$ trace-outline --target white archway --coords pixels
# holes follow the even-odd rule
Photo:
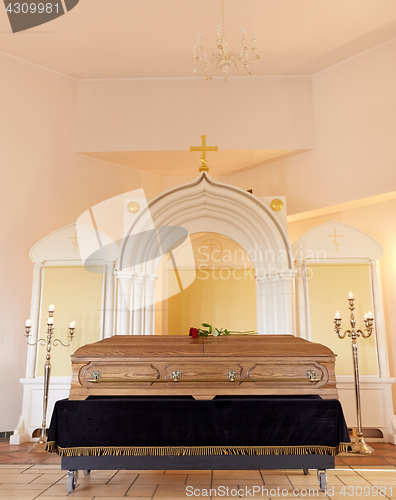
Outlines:
[[[117,334],[154,334],[154,311],[155,281],[159,258],[153,258],[153,249],[158,248],[158,236],[155,231],[151,231],[153,223],[156,228],[169,226],[183,228],[190,234],[207,231],[221,234],[234,240],[247,252],[255,268],[257,304],[257,325],[259,333],[294,334],[293,294],[294,268],[289,240],[286,232],[268,206],[255,196],[236,187],[216,182],[203,172],[195,181],[172,189],[151,200],[146,209],[139,213],[123,241],[116,267],[116,276],[122,286],[119,290],[119,308],[117,312]],[[167,251],[170,238],[162,238],[162,254]],[[120,306],[124,302],[122,290],[129,307]]]

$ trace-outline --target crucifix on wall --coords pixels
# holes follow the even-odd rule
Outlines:
[[[327,236],[333,238],[332,242],[335,244],[335,251],[338,251],[338,247],[340,246],[340,243],[338,243],[337,238],[343,237],[344,236],[336,233],[336,228],[334,228],[334,234],[329,235]]]
[[[207,147],[206,144],[206,135],[202,135],[201,137],[202,141],[202,146],[200,147],[196,147],[190,146],[190,152],[199,151],[203,152],[202,153],[201,160],[201,165],[199,169],[200,172],[204,171],[208,172],[209,170],[208,166],[207,165],[206,155],[206,151],[213,151],[217,152],[218,150],[218,146]]]

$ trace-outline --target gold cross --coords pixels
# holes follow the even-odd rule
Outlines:
[[[67,239],[71,239],[75,241],[72,241],[72,244],[74,244],[74,252],[76,252],[76,249],[80,247],[79,246],[77,242],[78,241],[77,234],[77,230],[75,230],[75,235],[74,237],[70,237]]]
[[[206,147],[206,135],[202,135],[201,137],[202,141],[202,146],[200,147],[196,147],[190,146],[190,152],[198,151],[202,151],[201,164],[200,168],[199,169],[200,172],[204,171],[208,172],[209,170],[208,166],[207,165],[206,155],[206,151],[218,151],[218,147],[216,146],[210,147]]]
[[[334,228],[334,234],[330,235],[327,236],[330,237],[335,238],[331,241],[335,244],[335,251],[337,251],[337,249],[340,245],[337,241],[337,237],[343,237],[343,235],[337,235],[336,232],[336,228]]]

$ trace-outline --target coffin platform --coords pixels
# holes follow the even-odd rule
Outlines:
[[[338,399],[335,376],[335,355],[328,347],[288,335],[273,335],[227,336],[199,338],[171,336],[115,336],[79,348],[72,356],[72,381],[69,400],[81,400],[89,396],[190,395],[197,399],[211,399],[216,396],[249,395],[318,395],[325,399]]]

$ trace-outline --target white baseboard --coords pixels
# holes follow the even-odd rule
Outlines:
[[[25,442],[37,440],[31,436],[36,428],[41,428],[42,422],[44,383],[43,377],[25,378],[20,380],[23,386],[23,390],[22,413],[13,435],[10,436],[9,443],[17,445]],[[47,416],[47,426],[49,426],[51,417],[55,403],[57,400],[68,398],[70,390],[71,377],[51,377],[50,381]]]
[[[369,428],[378,429],[383,433],[383,442],[392,442],[393,436],[396,433],[392,394],[392,385],[395,381],[395,378],[385,377],[381,377],[373,375],[361,375],[360,380],[361,406],[362,416],[362,428]],[[339,398],[343,408],[344,414],[348,427],[356,427],[356,403],[354,379],[353,375],[336,375]]]

